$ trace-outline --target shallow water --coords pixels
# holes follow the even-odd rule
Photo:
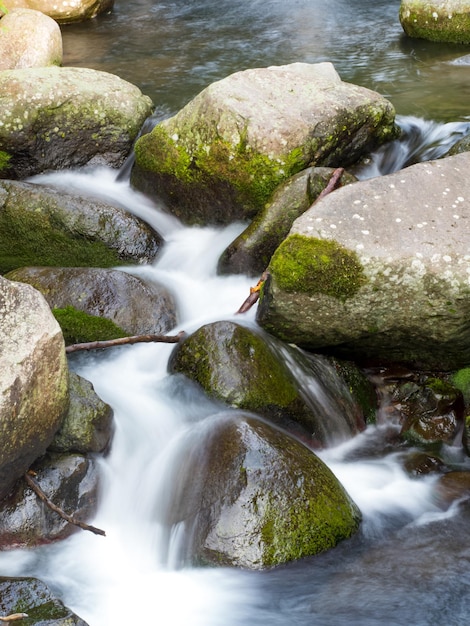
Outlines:
[[[92,381],[99,395],[115,409],[116,432],[111,452],[101,463],[103,485],[101,506],[93,524],[106,530],[105,538],[81,531],[63,543],[37,550],[0,553],[0,573],[7,575],[35,575],[46,581],[70,607],[93,626],[121,626],[140,623],[168,626],[404,626],[459,625],[468,623],[470,570],[470,511],[464,506],[441,512],[432,496],[433,477],[412,479],[403,472],[398,456],[376,454],[385,446],[386,426],[372,427],[352,441],[321,453],[360,508],[364,516],[360,534],[325,553],[272,571],[255,573],[226,569],[194,569],[182,565],[180,550],[183,528],[166,526],[158,521],[178,492],[181,442],[196,435],[199,427],[221,409],[192,386],[166,373],[172,346],[149,343],[71,358],[73,369]],[[397,18],[399,2],[360,0],[311,0],[182,1],[117,0],[113,13],[85,24],[63,27],[65,63],[110,71],[140,86],[155,101],[157,118],[174,113],[207,84],[232,72],[251,67],[295,62],[332,61],[344,80],[375,89],[391,99],[409,136],[373,158],[363,176],[383,174],[424,158],[435,158],[469,127],[470,65],[459,61],[470,48],[408,40],[403,34]],[[105,168],[89,172],[56,173],[35,179],[97,196],[124,207],[151,223],[166,238],[163,253],[153,266],[123,269],[164,283],[175,293],[179,314],[178,327],[188,332],[211,320],[232,319],[253,281],[244,276],[218,277],[215,270],[219,254],[244,226],[238,223],[223,229],[183,227],[153,202],[130,189],[125,180],[116,181],[116,173]],[[251,310],[243,322],[253,324],[255,311]]]

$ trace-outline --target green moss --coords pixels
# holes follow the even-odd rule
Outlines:
[[[11,155],[8,153],[2,150],[0,150],[0,172],[8,169],[9,164],[11,159]]]
[[[29,266],[56,266],[69,267],[80,266],[109,267],[117,265],[120,261],[116,252],[111,250],[101,241],[95,241],[78,234],[68,232],[58,221],[39,206],[34,209],[21,209],[17,205],[10,208],[7,204],[0,212],[0,275],[17,268]]]
[[[466,367],[459,370],[452,375],[451,381],[456,388],[462,392],[466,406],[470,404],[470,367]]]
[[[233,145],[219,138],[215,138],[207,144],[197,138],[197,131],[192,132],[197,140],[193,140],[194,148],[188,148],[181,142],[168,136],[164,127],[159,125],[150,133],[142,137],[135,145],[136,163],[145,170],[175,177],[184,184],[202,186],[213,186],[215,181],[230,186],[236,191],[240,203],[254,207],[258,210],[263,207],[279,184],[305,167],[305,163],[301,149],[296,149],[282,159],[274,160],[250,148],[242,132],[238,145]]]
[[[279,286],[287,292],[297,292],[313,294],[318,293],[345,300],[355,295],[360,288],[367,280],[356,254],[344,248],[333,241],[323,240],[295,234],[288,237],[278,248],[272,258],[269,268],[271,274]]]
[[[127,336],[126,332],[109,319],[96,316],[92,316],[78,310],[71,306],[68,306],[62,309],[56,308],[52,310],[55,317],[61,327],[66,345],[85,342],[109,340]]]
[[[417,1],[413,7],[410,1],[401,5],[399,16],[403,27],[407,35],[432,41],[456,43],[470,43],[470,15],[467,10],[463,12],[451,11],[451,17],[445,7],[441,7],[436,10],[435,6],[430,6]]]

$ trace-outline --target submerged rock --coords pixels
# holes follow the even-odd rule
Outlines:
[[[400,22],[406,34],[411,37],[420,38],[434,41],[470,44],[470,2],[466,0],[401,0],[399,15]]]
[[[85,165],[92,161],[113,166],[120,166],[126,158],[143,123],[152,111],[152,103],[138,88],[114,75],[86,68],[37,67],[4,71],[0,73],[0,178],[19,179],[50,170],[66,169]]]
[[[241,325],[228,321],[220,321],[203,326],[174,348],[169,364],[170,372],[181,373],[200,384],[208,395],[231,406],[251,411],[266,418],[300,437],[313,446],[328,446],[348,439],[364,429],[364,415],[361,408],[333,367],[324,361],[319,363],[297,351],[273,343],[269,338]]]
[[[403,361],[423,369],[454,370],[470,363],[470,327],[467,320],[470,303],[470,257],[468,249],[470,230],[466,200],[470,195],[470,185],[465,173],[470,166],[470,153],[463,154],[415,165],[397,173],[348,185],[329,194],[296,220],[288,236],[273,255],[269,268],[270,277],[263,289],[258,310],[258,321],[262,327],[284,340],[312,350],[325,349],[347,358],[375,358],[384,361]]]
[[[98,472],[95,462],[90,458],[77,454],[50,454],[33,467],[36,473],[35,479],[48,498],[65,513],[82,522],[86,522],[96,513],[98,493]],[[47,507],[29,487],[24,480],[18,482],[15,489],[0,505],[0,547],[4,549],[18,546],[31,547],[66,538],[76,531],[85,532],[62,518],[59,514]]]
[[[277,186],[294,174],[311,165],[346,166],[398,133],[394,121],[395,113],[393,107],[385,98],[370,90],[343,82],[331,63],[308,64],[296,63],[291,65],[244,70],[208,86],[175,116],[162,122],[136,142],[135,151],[136,161],[131,180],[137,188],[162,198],[168,208],[184,222],[192,224],[225,224],[235,220],[250,219],[262,210]]]
[[[16,613],[27,613],[28,619],[22,622],[43,626],[87,626],[86,622],[73,613],[57,598],[53,594],[45,584],[36,578],[26,577],[16,578],[0,577],[0,614],[4,616]]]
[[[53,65],[60,65],[62,61],[62,38],[60,28],[54,20],[38,11],[27,9],[14,9],[2,17],[0,24],[0,70],[17,69],[31,67],[43,67]]]
[[[121,208],[115,207],[98,200],[88,199],[46,186],[14,181],[0,181],[0,274],[22,267],[32,266],[99,267],[109,267],[125,263],[149,263],[155,259],[161,244],[161,238],[149,225]]]
[[[308,209],[327,185],[335,170],[331,168],[312,167],[302,171],[292,177],[277,188],[271,200],[258,214],[250,224],[224,252],[219,259],[218,272],[222,274],[241,273],[261,275],[268,266],[271,256],[289,232],[295,219]],[[357,178],[344,172],[340,179],[338,184],[345,184],[356,182]]]
[[[30,286],[11,282],[0,276],[0,499],[6,496],[17,479],[28,469],[32,462],[44,453],[59,427],[68,406],[68,370],[61,330],[42,295]]]
[[[85,268],[28,267],[12,271],[6,276],[11,280],[29,283],[42,293],[52,309],[62,309],[72,307],[89,315],[109,319],[128,335],[149,334],[163,334],[176,325],[176,306],[172,296],[164,286],[154,282],[148,282],[129,273],[113,269]],[[87,341],[98,339],[90,336]]]
[[[206,421],[198,433],[191,433],[184,450],[178,470],[179,479],[166,522],[170,524],[184,523],[186,531],[185,557],[199,562],[242,567],[257,570],[275,566],[329,549],[356,532],[360,521],[360,512],[333,474],[315,454],[296,440],[265,422],[246,415],[221,414]]]

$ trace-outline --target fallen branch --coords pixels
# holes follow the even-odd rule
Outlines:
[[[16,613],[5,616],[0,616],[0,621],[5,622],[15,621],[18,620],[23,619],[28,617],[28,614],[24,613]]]
[[[87,530],[95,534],[105,536],[105,531],[77,520],[63,511],[50,500],[30,473],[28,471],[24,475],[24,479],[30,488],[51,510],[55,512],[66,521],[83,529],[83,530]]]
[[[262,286],[266,280],[269,272],[266,269],[255,287],[250,288],[250,295],[245,300],[239,309],[235,314],[242,314],[248,311],[258,300],[260,295],[260,291]],[[326,186],[320,193],[312,204],[311,207],[322,198],[333,191],[339,186],[341,178],[344,172],[344,168],[336,168],[330,178]]]
[[[246,312],[256,303],[259,298],[261,289],[268,276],[268,272],[266,270],[262,275],[256,286],[250,288],[250,294],[245,300],[239,309],[235,314],[241,314]]]
[[[177,343],[184,337],[185,333],[182,331],[173,336],[163,335],[142,335],[132,336],[103,341],[97,341],[73,344],[65,348],[66,353],[72,353],[78,351],[101,349],[123,345],[150,342]]]

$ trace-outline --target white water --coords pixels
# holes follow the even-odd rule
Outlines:
[[[270,573],[258,574],[226,569],[180,568],[178,553],[178,528],[168,529],[158,522],[178,488],[179,441],[201,422],[219,410],[221,406],[206,399],[200,391],[167,374],[167,361],[173,346],[162,344],[141,344],[93,355],[80,356],[73,361],[76,371],[93,382],[97,393],[114,408],[116,429],[111,452],[101,463],[102,479],[102,499],[94,525],[106,530],[105,538],[80,531],[61,544],[30,551],[17,551],[0,554],[0,573],[4,575],[35,575],[48,583],[67,605],[92,626],[122,626],[130,624],[153,624],[160,626],[218,626],[266,624],[326,624],[309,617],[310,606],[301,593],[297,601],[286,588],[271,601],[269,589]],[[243,227],[238,225],[223,229],[205,228],[185,228],[123,184],[114,182],[112,173],[105,169],[86,174],[58,174],[40,178],[38,182],[60,184],[84,193],[98,193],[128,207],[130,211],[142,215],[164,234],[166,241],[163,252],[153,267],[128,268],[142,275],[156,278],[174,290],[179,310],[179,329],[190,331],[209,321],[231,318],[245,298],[253,281],[245,277],[216,277],[218,255]],[[349,462],[344,460],[350,451],[381,435],[380,428],[372,428],[352,441],[322,454],[365,515],[362,530],[365,541],[374,541],[390,532],[390,526],[425,524],[445,516],[436,509],[430,495],[432,479],[412,480],[402,471],[395,457]],[[315,560],[305,570],[304,581],[310,580],[309,568],[315,568]],[[331,604],[335,592],[322,590]],[[254,324],[253,309],[244,319]],[[359,625],[351,614],[345,623]]]

